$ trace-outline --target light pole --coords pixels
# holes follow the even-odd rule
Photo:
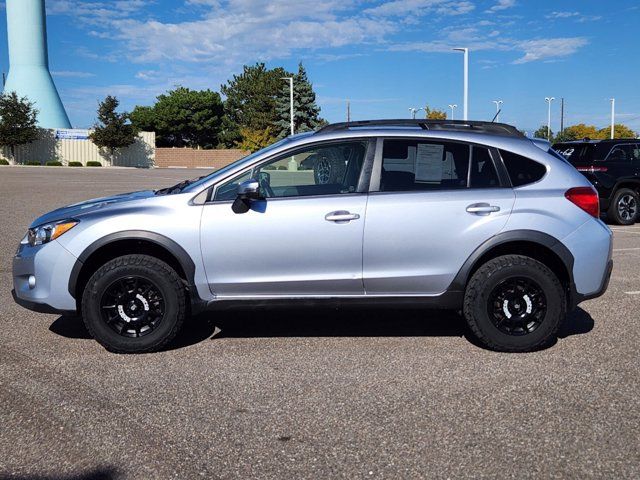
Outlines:
[[[493,102],[496,106],[496,115],[495,119],[498,123],[499,121],[499,115],[501,110],[501,106],[504,102],[501,100],[494,100]]]
[[[615,133],[615,98],[611,98],[610,100],[611,104],[611,139],[614,139]]]
[[[545,102],[547,102],[548,106],[548,112],[547,133],[547,139],[550,140],[551,138],[551,104],[555,99],[555,97],[545,97]]]
[[[454,109],[458,107],[457,104],[449,104],[448,106],[451,110],[451,120],[454,120]]]
[[[289,81],[290,89],[290,117],[291,135],[294,135],[294,96],[293,77],[280,77],[284,80],[288,80]]]
[[[423,108],[416,108],[412,107],[408,109],[411,113],[412,117],[412,119],[415,119],[416,117],[416,113],[421,110],[423,110]]]
[[[455,48],[452,50],[463,52],[464,56],[464,82],[463,105],[463,120],[468,120],[468,70],[469,52],[469,48]]]

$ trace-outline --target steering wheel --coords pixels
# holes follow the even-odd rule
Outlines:
[[[270,175],[265,172],[258,172],[258,182],[262,193],[265,198],[271,198],[275,196],[273,191],[270,185]]]

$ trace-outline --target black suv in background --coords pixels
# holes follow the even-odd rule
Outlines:
[[[554,144],[553,149],[560,153],[579,171],[593,183],[599,193],[601,211],[606,212],[610,221],[623,225],[633,224],[638,218],[640,203],[639,197],[640,191],[640,139],[595,140],[586,139],[579,141],[564,142]]]

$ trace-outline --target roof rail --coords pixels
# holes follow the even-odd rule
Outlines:
[[[516,137],[524,137],[524,135],[514,127],[506,124],[483,121],[443,120],[421,119],[384,119],[382,120],[368,120],[336,123],[328,125],[317,130],[315,134],[347,130],[351,128],[382,127],[410,127],[421,128],[425,130],[462,131]]]

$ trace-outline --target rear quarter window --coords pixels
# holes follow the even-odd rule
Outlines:
[[[526,157],[500,149],[500,153],[509,176],[513,187],[517,187],[537,182],[545,176],[546,172],[546,167],[539,163]]]

